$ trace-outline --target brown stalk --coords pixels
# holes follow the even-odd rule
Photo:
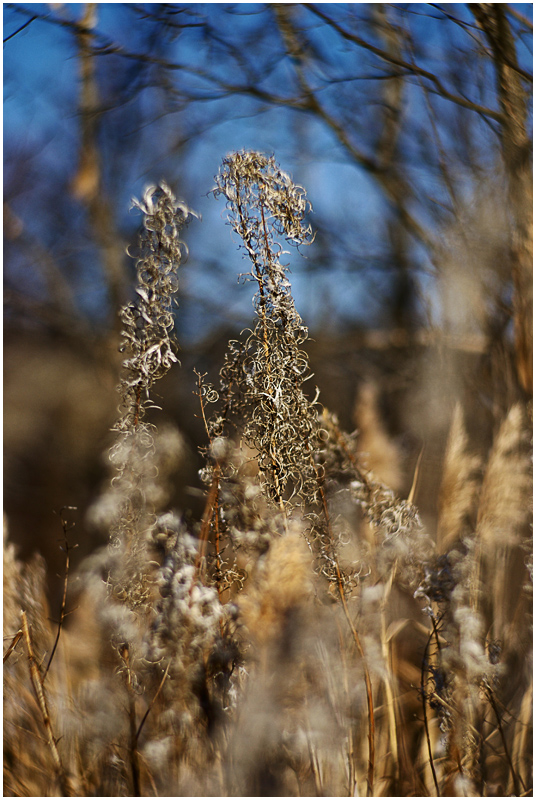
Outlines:
[[[254,265],[256,274],[256,278],[259,288],[261,314],[263,325],[263,344],[268,374],[270,373],[269,351],[268,332],[266,322],[266,296],[262,280],[262,275],[256,260],[252,258]],[[271,456],[274,479],[278,503],[284,517],[285,530],[287,527],[286,515],[284,509],[284,503],[281,492],[277,470],[277,465],[272,452]],[[268,235],[264,213],[264,208],[261,203],[260,207],[266,251],[266,258],[270,267],[270,257],[271,253],[269,245]],[[245,231],[247,231],[246,219],[240,203],[237,199],[237,208],[240,218],[243,230],[242,237],[245,243],[248,243],[249,237]],[[239,187],[238,178],[237,180],[237,191]],[[252,255],[252,251],[248,248],[248,252]]]
[[[309,731],[310,730],[306,729],[306,735],[307,747],[309,758],[310,767],[314,781],[316,795],[320,797],[324,795],[317,754],[312,743]],[[307,699],[305,696],[305,703],[307,708]]]
[[[277,465],[272,453],[271,454],[273,472],[279,507],[283,515],[285,529],[288,533],[286,516],[283,499],[280,487],[279,478],[277,472]],[[270,371],[268,334],[266,324],[266,310],[264,301],[262,305],[263,319],[263,342],[268,374]],[[264,212],[264,206],[260,204],[261,215],[266,251],[266,257],[268,264],[270,274],[271,272],[271,263],[272,253],[269,246],[269,241]],[[263,293],[262,279],[256,266],[257,278],[259,284],[260,292]]]
[[[64,510],[76,510],[76,507],[69,506],[61,509],[60,514],[64,537],[64,545],[62,548],[65,554],[64,584],[59,617],[57,631],[53,647],[46,667],[43,676],[43,683],[45,682],[47,675],[56,652],[63,625],[66,615],[65,611],[69,577],[70,567],[70,550],[74,549],[79,545],[74,545],[74,547],[69,546],[67,535],[68,529],[68,525],[63,515]]]
[[[63,766],[57,746],[57,741],[54,735],[42,678],[37,663],[33,649],[30,630],[28,624],[26,612],[23,610],[21,613],[21,630],[24,637],[27,650],[31,681],[41,713],[43,724],[46,732],[47,742],[51,752],[61,791],[61,796],[76,796]]]
[[[200,571],[202,562],[205,557],[211,524],[217,518],[218,500],[220,476],[220,466],[215,464],[211,488],[208,494],[202,519],[201,530],[199,536],[200,546],[196,562],[196,575]]]
[[[14,636],[3,657],[3,663],[5,664],[10,655],[13,651],[22,637],[24,632],[20,629]]]
[[[129,755],[134,797],[141,797],[139,755],[137,749],[139,729],[136,720],[135,697],[129,655],[129,649],[127,644],[120,653],[126,668],[126,685],[129,703],[129,731],[130,735],[129,744]]]
[[[518,776],[515,770],[509,750],[499,710],[492,691],[490,687],[486,686],[484,690],[487,698],[491,705],[497,719],[498,728],[504,750],[505,755],[511,774],[515,796],[519,796],[520,792],[519,781],[521,781],[524,791],[527,790],[523,780],[520,775]]]
[[[137,431],[141,414],[141,399],[142,387],[140,386],[137,390],[135,404],[136,411],[135,412],[134,423],[133,421],[134,429]]]
[[[356,786],[357,780],[356,776],[355,759],[356,745],[353,727],[350,723],[348,734],[348,772],[349,776],[348,787],[348,796],[352,797],[355,796]],[[344,652],[344,642],[341,627],[338,621],[339,647],[343,669],[343,677],[347,703],[349,701],[349,696],[348,673],[346,660]]]
[[[170,663],[168,663],[163,676],[154,696],[153,697],[137,729],[135,737],[137,743],[143,727],[164,685],[166,679],[168,675],[170,667]]]
[[[532,778],[532,757],[533,753],[531,740],[532,734],[533,688],[532,689],[532,681],[525,691],[519,707],[519,716],[515,718],[515,725],[512,746],[512,761],[518,765],[518,772],[521,780],[523,772],[526,780],[522,780],[524,785],[529,785]],[[500,702],[496,697],[496,701],[500,707]]]
[[[428,650],[432,639],[436,633],[434,625],[434,629],[430,635],[423,654],[421,669],[421,695],[423,714],[424,727],[428,753],[429,762],[436,791],[438,798],[441,794],[436,773],[431,743],[427,711],[427,700],[425,686],[425,672]]]
[[[216,550],[217,568],[219,573],[221,561],[220,553],[221,537],[219,526],[218,500],[221,471],[220,465],[216,462],[214,468],[212,484],[206,501],[205,508],[203,513],[201,531],[199,536],[200,548],[196,563],[196,575],[199,573],[204,556],[205,558],[211,524],[215,524]],[[211,442],[211,438],[203,400],[202,385],[202,375],[196,371],[198,379],[198,394],[200,402],[202,417],[207,436]],[[221,590],[220,581],[218,580],[217,585],[219,598],[221,603]]]
[[[353,453],[349,450],[337,425],[333,425],[333,429],[338,445],[355,471],[357,476],[363,483],[368,491],[372,491],[372,487]]]
[[[266,325],[266,317],[265,300],[263,292],[262,277],[257,266],[256,265],[257,279],[261,296],[263,299],[262,307],[263,313],[263,341],[268,371],[269,369],[269,354],[268,337]],[[268,266],[271,267],[271,251],[269,245],[268,235],[266,227],[266,223],[264,213],[264,208],[261,203],[260,208],[265,242],[266,252],[266,257],[268,262]]]
[[[395,777],[398,781],[400,777],[400,758],[397,728],[397,716],[396,711],[398,703],[395,694],[395,688],[398,689],[397,683],[393,673],[392,665],[393,657],[390,642],[387,638],[386,609],[388,600],[392,587],[397,567],[396,561],[390,572],[386,585],[380,608],[381,625],[381,641],[382,653],[388,673],[384,680],[384,685],[388,717],[389,743],[392,753],[392,759],[394,763]]]

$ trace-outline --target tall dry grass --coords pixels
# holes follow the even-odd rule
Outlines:
[[[182,448],[179,433],[148,421],[156,381],[177,364],[172,312],[183,248],[180,237],[191,213],[164,185],[150,188],[139,205],[144,217],[137,267],[136,300],[122,310],[124,368],[119,387],[121,402],[111,459],[110,485],[91,512],[110,530],[110,545],[86,561],[80,572],[76,611],[64,597],[59,623],[47,607],[43,566],[39,560],[24,565],[4,538],[4,794],[14,796],[530,796],[532,693],[530,610],[532,570],[528,546],[531,489],[528,409],[512,404],[498,424],[488,454],[474,452],[461,407],[455,406],[445,451],[436,530],[425,530],[414,500],[418,473],[408,500],[398,496],[390,485],[401,485],[399,453],[382,424],[374,386],[364,385],[355,410],[361,437],[346,433],[305,385],[310,376],[305,346],[309,334],[294,305],[281,241],[300,247],[311,241],[305,192],[269,157],[245,151],[226,158],[216,180],[215,196],[224,195],[231,225],[241,241],[255,290],[255,324],[229,345],[217,386],[198,373],[199,413],[205,424],[205,510],[198,521],[167,508],[170,471]],[[61,516],[68,585],[68,557],[75,540],[66,509]]]

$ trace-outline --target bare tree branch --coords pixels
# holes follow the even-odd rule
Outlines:
[[[438,94],[443,98],[475,112],[485,115],[497,121],[503,121],[501,113],[455,94],[446,89],[438,77],[426,70],[417,66],[412,65],[404,60],[396,57],[367,41],[345,30],[335,21],[314,4],[302,4],[329,25],[345,39],[373,53],[383,60],[393,64],[407,71],[408,75],[417,74],[433,83]]]
[[[493,54],[498,96],[503,113],[501,136],[503,155],[508,180],[510,205],[514,213],[513,276],[515,294],[513,302],[518,375],[520,383],[528,394],[532,394],[532,346],[533,324],[532,299],[533,295],[532,196],[531,164],[532,146],[527,127],[528,115],[527,96],[522,87],[516,66],[517,58],[512,33],[506,15],[506,5],[499,3],[471,3],[469,7],[486,36]]]
[[[38,18],[34,14],[31,18],[15,31],[11,34],[3,39],[4,44],[15,37],[30,25],[34,21]]]

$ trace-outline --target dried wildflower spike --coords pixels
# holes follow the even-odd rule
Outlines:
[[[294,184],[288,175],[279,169],[274,158],[255,152],[238,152],[227,157],[216,179],[215,197],[222,194],[226,197],[230,223],[241,239],[252,266],[248,275],[259,284],[254,303],[259,320],[243,345],[232,342],[221,374],[223,395],[227,397],[226,412],[243,416],[245,440],[256,449],[261,476],[269,495],[282,507],[293,492],[300,500],[312,500],[316,494],[316,473],[313,460],[317,445],[317,415],[314,406],[303,394],[302,384],[309,376],[307,355],[299,347],[308,337],[308,332],[295,308],[286,266],[279,261],[285,251],[275,237],[283,237],[296,246],[312,242],[311,228],[303,222],[309,208],[304,189]]]
[[[128,353],[123,363],[125,373],[120,385],[122,415],[114,429],[123,432],[138,430],[153,383],[164,375],[177,359],[174,352],[173,327],[173,296],[178,288],[178,268],[181,262],[185,247],[179,236],[181,230],[194,214],[182,203],[178,203],[170,189],[165,183],[146,189],[142,201],[132,201],[144,214],[144,228],[140,237],[140,256],[137,262],[137,300],[125,306],[119,313],[123,324],[121,351]]]
[[[182,260],[185,248],[179,233],[193,214],[183,203],[179,203],[165,183],[146,189],[142,200],[133,202],[144,214],[137,264],[137,299],[123,307],[120,313],[122,324],[121,352],[125,353],[122,378],[118,390],[121,396],[120,417],[113,428],[119,434],[109,456],[116,472],[113,483],[115,514],[110,531],[111,543],[117,548],[127,545],[128,553],[121,557],[123,575],[114,574],[113,579],[117,594],[128,595],[132,606],[134,596],[144,597],[143,575],[146,564],[143,535],[150,523],[151,508],[147,497],[155,467],[153,458],[155,447],[153,436],[155,428],[144,419],[146,409],[151,406],[150,391],[155,381],[163,377],[177,359],[175,353],[176,345],[173,334],[173,315],[174,295],[178,288],[178,268]]]

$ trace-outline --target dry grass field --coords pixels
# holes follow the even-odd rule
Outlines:
[[[144,223],[140,239],[135,300],[123,308],[119,415],[115,424],[108,485],[90,511],[108,533],[110,542],[73,569],[69,564],[76,537],[67,508],[62,513],[65,594],[60,611],[48,607],[44,563],[37,557],[24,563],[4,536],[4,796],[444,796],[532,796],[532,691],[531,406],[521,395],[495,405],[488,435],[476,437],[475,411],[436,386],[422,415],[444,417],[447,432],[433,481],[425,452],[414,461],[408,489],[403,489],[401,448],[383,424],[375,385],[362,384],[354,415],[359,431],[348,432],[315,392],[307,353],[308,331],[294,304],[283,247],[306,247],[312,240],[306,195],[272,159],[251,151],[227,156],[216,179],[215,195],[227,203],[228,220],[243,248],[246,284],[253,287],[255,313],[251,328],[229,342],[217,383],[197,372],[197,415],[205,431],[202,514],[170,508],[173,472],[184,446],[179,431],[160,423],[155,384],[171,370],[181,370],[173,334],[173,309],[184,252],[181,233],[191,213],[164,184],[149,189],[139,203]]]

